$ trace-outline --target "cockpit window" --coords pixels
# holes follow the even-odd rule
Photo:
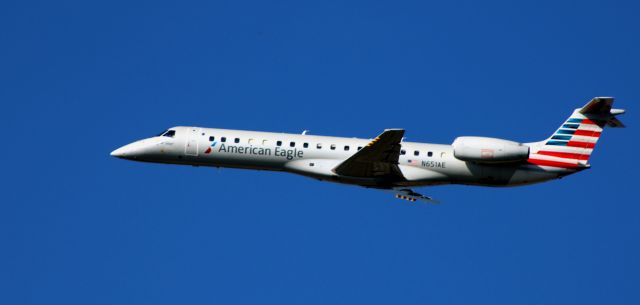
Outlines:
[[[163,134],[161,135],[167,137],[171,137],[171,138],[175,136],[175,130],[169,130]]]

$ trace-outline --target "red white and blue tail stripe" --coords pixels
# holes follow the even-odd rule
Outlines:
[[[590,167],[587,162],[593,151],[597,142],[600,137],[605,126],[618,127],[625,127],[622,123],[615,118],[615,115],[624,113],[624,110],[614,109],[610,109],[614,98],[595,98],[583,107],[574,111],[572,115],[568,118],[552,136],[546,140],[532,145],[528,163],[540,166],[569,169],[581,169]]]

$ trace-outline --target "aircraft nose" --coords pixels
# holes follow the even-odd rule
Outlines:
[[[123,158],[128,157],[126,156],[131,155],[132,150],[131,148],[131,144],[130,144],[123,146],[111,152],[110,155],[114,157]]]
[[[111,156],[123,159],[139,160],[144,159],[150,156],[154,155],[157,149],[157,142],[153,139],[143,139],[138,141],[125,145],[115,150],[110,153]]]
[[[145,159],[156,157],[161,151],[159,148],[159,140],[163,139],[151,138],[148,139],[144,139],[130,143],[115,150],[111,152],[111,156],[122,159],[135,160],[147,160]]]
[[[110,155],[116,157],[124,159],[136,159],[144,156],[149,149],[150,148],[148,144],[146,139],[138,141],[123,146],[111,152]]]

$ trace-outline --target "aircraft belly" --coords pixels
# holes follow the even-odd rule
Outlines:
[[[209,159],[214,162],[225,164],[241,164],[254,166],[255,165],[261,165],[273,167],[282,167],[283,163],[282,160],[267,157],[263,156],[248,156],[228,154],[229,155],[221,155],[221,154]]]
[[[519,165],[486,165],[467,162],[466,167],[469,172],[465,175],[451,177],[458,182],[453,183],[487,186],[512,186],[536,183],[558,178],[557,173],[549,172],[539,169],[530,168]]]
[[[537,183],[559,178],[562,176],[555,172],[546,171],[542,170],[538,170],[523,168],[525,169],[518,169],[514,174],[509,181],[509,185],[521,185]]]
[[[394,181],[389,181],[384,179],[369,177],[355,177],[339,175],[332,170],[344,160],[332,159],[304,159],[302,160],[296,160],[287,162],[284,166],[284,170],[293,173],[325,181],[346,184],[351,184],[363,186],[378,187],[391,187],[395,185]]]
[[[341,160],[327,159],[304,159],[302,160],[298,160],[290,161],[284,164],[285,170],[296,173],[308,176],[317,177],[325,177],[337,176],[332,170],[334,168],[339,164],[340,164]]]
[[[403,185],[419,185],[438,184],[447,183],[449,179],[448,176],[438,171],[414,166],[403,165],[399,165],[402,174],[407,181],[407,183],[400,183]]]

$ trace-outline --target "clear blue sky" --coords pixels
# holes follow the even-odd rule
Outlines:
[[[632,1],[386,1],[201,1],[3,1],[0,6],[0,118],[3,128],[0,222],[0,304],[150,304],[640,304],[640,213],[637,164],[640,88],[640,6]],[[576,108],[598,95],[616,96],[618,107],[630,110],[622,119],[630,128],[606,131],[593,156],[591,170],[553,182],[518,188],[447,186],[419,189],[445,202],[438,206],[407,204],[383,192],[326,183],[288,174],[136,163],[109,157],[113,149],[176,124],[298,133],[307,128],[315,134],[372,138],[384,128],[402,127],[410,141],[449,143],[458,135],[483,135],[529,142],[546,138]]]

